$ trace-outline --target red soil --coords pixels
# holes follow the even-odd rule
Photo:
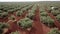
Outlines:
[[[33,21],[34,25],[33,28],[29,34],[43,34],[43,30],[42,25],[40,22],[40,20],[39,11],[37,7],[35,14],[34,21],[34,23]]]
[[[50,28],[44,24],[43,24],[43,22],[40,21],[42,25],[42,28],[43,28],[43,32],[42,32],[43,34],[47,34],[50,31],[51,28]],[[40,12],[39,12],[40,13]],[[40,14],[39,15],[40,15]]]
[[[7,22],[8,21],[8,17],[4,17],[6,18],[0,18],[0,22]]]
[[[10,25],[9,31],[5,34],[8,34],[14,31],[18,30],[22,33],[20,34],[28,34],[28,31],[27,30],[23,30],[20,26],[17,25],[17,21],[18,21],[21,19],[25,18],[25,17],[28,12],[29,11],[24,11],[24,12],[21,16],[17,17],[19,16],[16,16],[16,12],[15,12],[12,14],[9,15],[14,15],[15,16],[15,20],[17,20],[13,22],[14,21],[8,21],[8,22]],[[32,8],[32,7],[31,6],[31,8]]]
[[[43,33],[46,34],[50,31],[50,28],[47,26],[43,24],[42,23],[43,29]]]
[[[25,17],[27,13],[27,11],[23,12],[25,13],[21,15],[23,16],[18,17],[17,18],[16,13],[12,14],[15,15],[16,21],[15,22],[11,21],[8,22],[10,25],[9,31],[5,34],[8,34],[14,31],[18,30],[22,33],[20,34],[47,34],[48,30],[49,32],[50,30],[51,29],[43,24],[42,23],[40,20],[39,8],[37,7],[34,18],[33,22],[34,20],[33,24],[34,22],[34,24],[31,30],[31,31],[24,30],[16,24],[17,21],[21,19],[25,18]]]
[[[33,24],[34,23],[32,30],[28,33],[31,34],[47,34],[50,30],[50,28],[43,24],[42,23],[40,20],[39,8],[37,8],[35,13],[34,20]]]
[[[18,20],[24,18],[27,13],[26,12],[23,14],[21,14],[25,16],[23,17],[16,17],[16,22],[11,21],[7,22],[10,24],[10,28],[8,28],[12,31],[10,32],[15,31],[19,29],[22,30],[20,29],[22,28],[18,27],[17,22]]]

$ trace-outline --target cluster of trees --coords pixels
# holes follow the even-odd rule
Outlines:
[[[54,25],[54,20],[49,16],[48,15],[46,11],[40,11],[40,16],[41,22],[42,22],[48,26],[51,27],[55,26]]]

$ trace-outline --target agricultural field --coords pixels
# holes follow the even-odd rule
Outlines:
[[[50,1],[52,2],[48,1],[49,2],[45,1],[41,1],[39,2],[0,2],[0,34],[60,34],[60,2],[58,1]],[[52,10],[52,8],[53,8],[53,9]]]

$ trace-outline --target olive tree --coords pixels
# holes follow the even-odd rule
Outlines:
[[[58,28],[54,28],[50,30],[51,31],[47,33],[49,34],[60,34],[60,30],[59,32]]]
[[[43,12],[39,14],[42,16],[48,16],[47,12]]]
[[[56,16],[56,18],[60,23],[60,14]]]
[[[32,23],[33,21],[28,18],[25,18],[20,20],[16,23],[24,29],[26,29],[32,27]]]
[[[4,29],[8,29],[9,25],[6,23],[1,23],[0,21],[0,34],[4,33]],[[6,32],[6,31],[5,30],[5,32]]]
[[[60,14],[60,12],[58,10],[54,10],[50,12],[55,16],[59,14]]]
[[[16,32],[11,32],[11,34],[20,34],[20,32],[18,31],[14,31]]]
[[[54,21],[51,17],[47,16],[48,17],[44,16],[42,16],[40,17],[42,22],[47,25],[49,26],[53,26],[54,25]]]

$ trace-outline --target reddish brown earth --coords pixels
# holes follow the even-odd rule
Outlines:
[[[39,8],[40,7],[37,7],[35,13],[34,19],[33,22],[34,20],[33,24],[34,23],[32,28],[31,31],[24,30],[19,26],[17,25],[17,21],[19,21],[21,19],[25,18],[25,17],[28,12],[26,11],[19,17],[16,16],[16,11],[13,15],[15,16],[16,21],[12,22],[14,21],[10,21],[7,23],[11,25],[10,26],[9,31],[5,34],[8,34],[12,32],[17,30],[21,32],[21,34],[48,34],[46,33],[50,31],[50,28],[42,23],[40,19]],[[60,30],[60,24],[51,13],[48,13],[48,14],[51,18],[55,20],[55,24]],[[1,21],[1,20],[0,19],[0,21]],[[7,21],[7,20],[6,19],[6,21]]]
[[[23,16],[17,17],[16,18],[17,21],[15,22],[10,21],[9,24],[11,25],[9,29],[9,32],[7,33],[18,30],[23,34],[46,34],[50,29],[50,28],[41,23],[39,13],[39,8],[37,8],[36,11],[34,18],[34,23],[33,21],[34,24],[32,29],[31,30],[31,31],[24,30],[20,28],[20,27],[16,25],[16,23],[20,18],[24,18],[24,17],[26,13],[22,15],[24,16],[22,17]]]
[[[4,17],[6,18],[0,18],[0,22],[7,22],[8,21],[8,17]]]
[[[42,25],[40,22],[39,10],[39,8],[37,7],[34,18],[34,23],[33,21],[34,25],[32,29],[29,34],[43,34],[43,30]]]
[[[8,22],[9,21],[8,17],[14,14],[10,13],[9,12],[8,16],[3,19],[4,18],[0,18],[0,22]],[[30,9],[34,6],[32,5],[32,6],[28,8]],[[14,12],[15,14],[16,16],[16,11]],[[20,9],[22,9],[21,7]]]
[[[46,34],[50,31],[51,28],[50,28],[47,26],[43,24],[42,23],[43,29],[43,33]]]
[[[28,31],[27,30],[23,30],[20,26],[17,25],[17,21],[18,21],[21,19],[25,18],[25,17],[28,12],[29,11],[24,11],[24,12],[21,16],[17,17],[19,16],[16,16],[16,12],[15,12],[12,14],[9,15],[14,15],[15,16],[15,20],[17,20],[13,22],[14,21],[8,21],[8,25],[9,23],[10,25],[9,31],[5,34],[8,34],[17,30],[18,30],[22,33],[20,34],[28,34]],[[31,8],[32,8],[32,7],[31,6]]]
[[[40,21],[42,25],[43,31],[43,32],[41,33],[46,34],[50,31],[51,28],[47,26],[44,24],[42,24],[44,23]],[[39,15],[40,15],[40,14],[39,13]]]
[[[28,12],[26,12],[22,14],[22,16],[18,17],[16,17],[16,22],[12,22],[12,21],[9,22],[11,30],[10,28],[11,31],[17,31],[15,30],[20,29],[20,26],[19,28],[17,24],[16,24],[18,20],[22,19],[23,18],[24,18],[27,13]],[[23,16],[24,14],[24,17],[21,17]]]

